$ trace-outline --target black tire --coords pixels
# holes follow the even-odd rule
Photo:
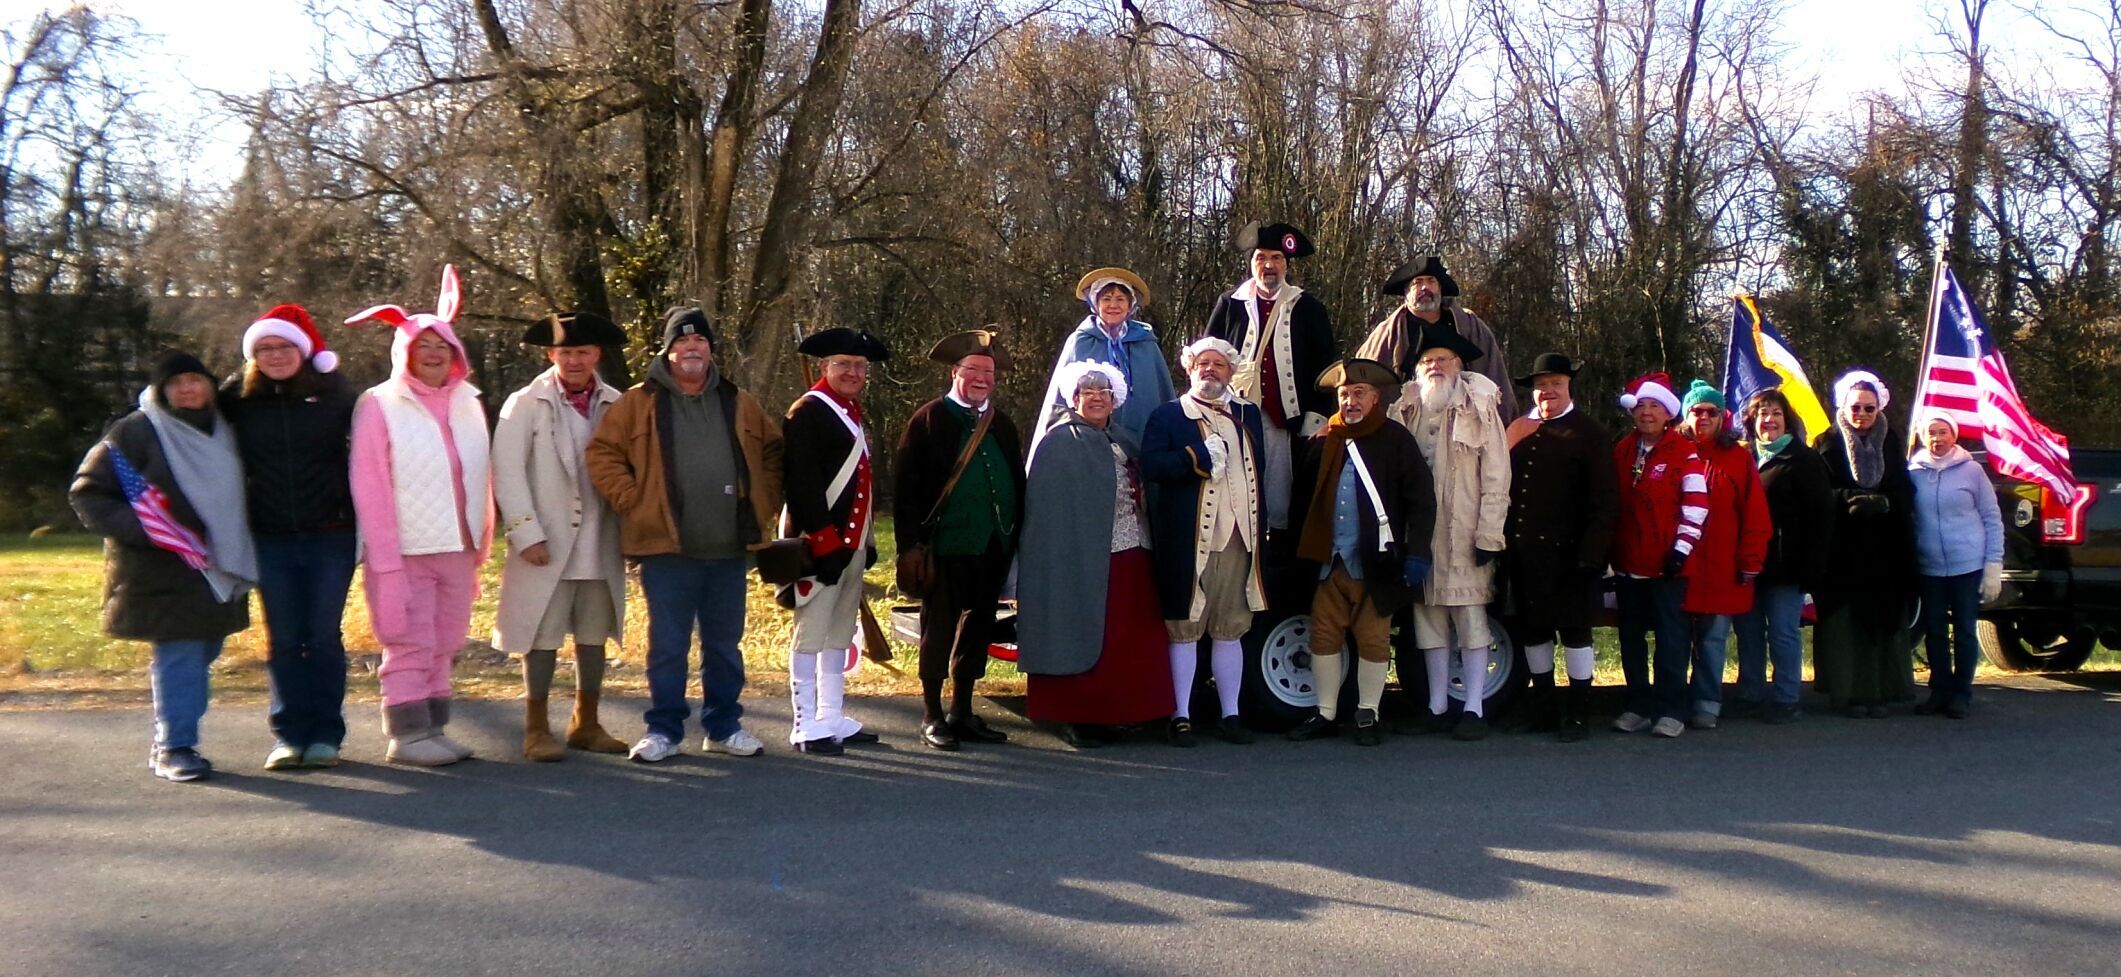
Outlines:
[[[2042,672],[2073,671],[2082,667],[2096,648],[2095,637],[2090,633],[2076,629],[2065,623],[2059,626],[2016,617],[2000,616],[1980,619],[1976,630],[1983,656],[1992,667],[2011,672]]]
[[[1481,714],[1491,720],[1504,716],[1529,682],[1529,672],[1523,652],[1501,620],[1490,611],[1489,626],[1494,643],[1490,647],[1488,682]],[[1427,672],[1421,651],[1415,649],[1410,626],[1394,642],[1395,670],[1409,710],[1417,705],[1425,709],[1428,696]],[[1454,678],[1448,693],[1449,711],[1454,713],[1462,711],[1466,693],[1462,675]],[[1454,672],[1458,667],[1458,656],[1455,651],[1451,655]]]

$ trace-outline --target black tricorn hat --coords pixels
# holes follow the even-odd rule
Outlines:
[[[929,353],[929,358],[938,362],[954,365],[966,357],[973,355],[986,355],[993,359],[995,368],[999,370],[1009,368],[1009,360],[999,342],[999,336],[993,323],[980,328],[947,336],[936,343]]]
[[[802,354],[820,358],[835,356],[861,356],[872,362],[881,362],[889,359],[891,353],[882,341],[868,332],[845,327],[836,327],[821,331],[806,338],[799,344],[798,351]]]
[[[1285,223],[1263,223],[1255,221],[1239,230],[1234,241],[1237,250],[1247,254],[1260,250],[1278,250],[1291,259],[1308,256],[1315,250],[1310,240],[1300,229]]]
[[[1458,285],[1445,268],[1440,255],[1428,255],[1423,258],[1409,260],[1391,272],[1381,287],[1381,293],[1388,295],[1405,295],[1415,277],[1429,276],[1437,279],[1442,297],[1454,297],[1460,294]]]
[[[1460,334],[1447,319],[1432,323],[1423,323],[1410,351],[1412,358],[1418,359],[1421,353],[1432,348],[1446,348],[1456,353],[1465,364],[1469,365],[1483,355],[1479,348]]]
[[[624,346],[628,340],[625,334],[611,321],[597,314],[585,312],[557,312],[531,325],[523,335],[521,342],[527,345],[545,347]]]
[[[1347,384],[1363,383],[1382,389],[1396,387],[1401,381],[1397,374],[1387,366],[1375,360],[1363,358],[1347,358],[1335,363],[1320,374],[1315,385],[1321,389],[1331,390]]]
[[[1533,362],[1529,372],[1513,379],[1518,386],[1530,387],[1537,377],[1545,375],[1563,375],[1573,378],[1581,370],[1581,365],[1564,354],[1551,352],[1540,354]]]

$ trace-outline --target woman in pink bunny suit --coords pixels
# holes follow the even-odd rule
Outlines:
[[[445,267],[436,313],[411,315],[395,305],[370,308],[346,320],[350,324],[372,319],[394,326],[391,377],[361,394],[352,421],[351,489],[364,551],[366,596],[373,630],[384,646],[379,674],[390,762],[436,767],[470,757],[473,752],[447,736],[453,664],[468,635],[472,605],[478,590],[477,572],[491,545],[492,504],[488,478],[488,432],[478,390],[468,382],[468,359],[452,325],[461,298],[454,267]]]

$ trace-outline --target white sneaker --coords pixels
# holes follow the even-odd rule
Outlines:
[[[1685,730],[1686,726],[1674,717],[1666,717],[1658,720],[1651,729],[1651,734],[1658,737],[1669,738],[1678,738]]]
[[[636,762],[649,763],[659,762],[681,753],[679,746],[669,738],[659,733],[648,733],[629,750],[628,758]]]
[[[763,752],[763,743],[748,731],[741,728],[724,740],[708,739],[704,748],[709,752],[725,753],[735,756],[756,756]]]
[[[1620,732],[1629,733],[1639,732],[1651,726],[1651,720],[1643,715],[1630,711],[1622,714],[1612,723],[1612,728]]]

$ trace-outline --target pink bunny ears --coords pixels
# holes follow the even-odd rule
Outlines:
[[[458,276],[453,265],[445,265],[441,279],[441,286],[436,310],[430,318],[446,323],[453,322],[461,303],[461,290]],[[372,319],[383,322],[397,328],[402,328],[418,319],[428,317],[409,315],[402,307],[395,305],[379,305],[364,310],[344,320],[345,324],[351,325]]]

